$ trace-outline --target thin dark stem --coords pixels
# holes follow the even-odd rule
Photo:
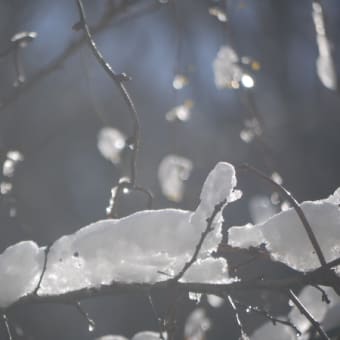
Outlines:
[[[13,338],[10,328],[8,319],[6,314],[2,314],[2,317],[5,327],[8,339],[9,340],[13,340]]]
[[[321,297],[322,301],[328,304],[330,304],[331,301],[330,300],[327,293],[326,292],[323,288],[318,285],[312,285],[315,289],[319,290],[321,294]]]
[[[84,317],[88,324],[89,330],[92,331],[94,330],[96,325],[94,320],[91,318],[90,317],[88,313],[83,309],[79,301],[78,300],[75,304],[75,306],[78,312]]]
[[[246,313],[255,313],[261,315],[273,323],[273,325],[277,324],[281,324],[289,327],[292,328],[297,335],[301,335],[301,333],[294,324],[290,321],[284,320],[277,318],[272,315],[267,311],[257,306],[253,306],[245,304],[239,301],[234,301],[234,303],[237,304],[238,308],[242,308]]]
[[[205,240],[207,236],[213,229],[212,225],[216,216],[219,213],[226,202],[226,200],[223,200],[223,201],[219,203],[215,206],[212,215],[206,220],[207,224],[206,228],[202,233],[200,239],[190,260],[187,262],[185,264],[181,271],[172,279],[169,280],[173,282],[178,282],[183,276],[186,272],[197,259],[198,255]]]
[[[117,217],[117,214],[115,205],[119,196],[123,193],[123,188],[128,186],[129,190],[139,191],[144,193],[147,197],[148,200],[147,205],[150,210],[152,203],[152,193],[146,189],[136,185],[137,155],[139,150],[140,142],[140,124],[137,110],[129,92],[123,82],[130,80],[130,78],[124,73],[116,73],[108,62],[104,58],[102,54],[99,50],[92,36],[86,17],[84,6],[82,0],[76,0],[80,16],[80,23],[85,33],[86,40],[98,62],[109,76],[114,82],[118,88],[129,110],[133,124],[133,128],[132,135],[128,138],[127,143],[129,149],[131,153],[130,162],[130,176],[128,184],[124,182],[118,185],[115,196],[111,198],[113,202],[109,216],[113,217]]]
[[[161,340],[165,340],[163,334],[163,321],[160,317],[157,311],[152,297],[151,292],[148,295],[148,300],[150,304],[151,308],[155,318],[156,318],[159,329],[159,337]]]
[[[327,264],[319,244],[310,224],[309,223],[306,217],[299,204],[289,191],[287,191],[283,186],[279,184],[274,181],[269,177],[256,168],[246,164],[242,164],[239,168],[241,170],[248,170],[252,172],[266,181],[273,185],[289,202],[292,205],[301,221],[304,228],[306,232],[317,255],[321,265],[324,266]]]
[[[240,335],[241,335],[240,339],[246,339],[247,337],[247,336],[240,318],[238,309],[231,295],[227,295],[225,299],[227,303],[228,301],[234,311],[236,323],[239,329]]]
[[[312,325],[314,328],[319,334],[321,338],[321,339],[326,340],[330,340],[330,339],[324,330],[321,326],[319,322],[317,322],[310,312],[307,309],[302,303],[291,289],[288,291],[289,297],[301,314],[303,314],[306,318]]]
[[[69,44],[61,54],[45,67],[41,68],[38,72],[31,76],[25,83],[18,87],[6,96],[0,99],[0,110],[3,110],[16,101],[19,97],[33,88],[49,75],[62,67],[65,61],[77,52],[77,51],[86,41],[85,37]],[[158,3],[151,3],[146,5],[140,6],[140,2],[136,1],[132,4],[138,4],[137,8],[127,12],[127,7],[133,7],[130,2],[123,2],[121,6],[108,9],[98,23],[92,29],[92,35],[99,33],[108,27],[113,17],[117,15],[117,20],[114,21],[114,25],[120,23],[124,20],[132,19],[152,12],[163,7]],[[12,47],[11,47],[0,54],[0,59],[11,51]]]
[[[80,22],[83,29],[85,33],[87,42],[91,49],[94,55],[98,62],[109,76],[115,83],[119,90],[124,100],[128,107],[133,123],[133,131],[128,143],[132,152],[130,173],[131,179],[131,183],[134,184],[136,179],[136,159],[139,148],[140,140],[140,128],[139,117],[134,103],[128,91],[123,82],[124,82],[130,79],[126,74],[122,73],[120,74],[115,72],[109,63],[105,61],[104,57],[97,47],[95,42],[93,39],[86,17],[84,6],[81,0],[76,0],[80,16]]]
[[[38,295],[38,291],[41,285],[41,283],[42,281],[47,268],[48,256],[50,249],[51,248],[53,243],[50,243],[44,250],[44,261],[41,273],[39,279],[39,280],[35,289],[33,292],[34,295]]]

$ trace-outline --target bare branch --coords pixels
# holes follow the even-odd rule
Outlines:
[[[96,325],[94,320],[91,318],[90,317],[88,313],[83,309],[79,301],[78,301],[74,304],[78,312],[84,317],[88,324],[88,327],[89,331],[93,331],[94,330]]]
[[[10,328],[8,319],[6,314],[2,314],[2,318],[5,326],[8,339],[9,340],[13,340],[13,338]]]
[[[226,301],[230,304],[234,312],[235,316],[236,323],[239,329],[241,337],[239,338],[242,339],[247,339],[248,337],[245,331],[239,315],[238,309],[234,301],[230,295],[227,295],[226,297]]]
[[[294,304],[297,308],[306,318],[312,325],[314,328],[319,334],[321,338],[322,339],[326,340],[330,340],[330,339],[324,330],[321,326],[319,322],[317,322],[310,312],[306,309],[306,308],[291,289],[289,291],[289,297]]]
[[[21,86],[16,88],[6,96],[0,99],[0,110],[3,110],[13,103],[22,95],[26,93],[55,71],[61,68],[65,61],[77,52],[82,45],[86,43],[85,37],[69,44],[62,53],[58,56],[49,64],[42,68],[28,79]],[[124,1],[119,8],[111,7],[107,10],[102,18],[96,25],[92,27],[92,35],[94,35],[103,32],[109,25],[113,17],[117,17],[113,24],[119,23],[124,20],[132,19],[136,17],[150,13],[161,8],[160,4],[153,2],[142,6],[137,0],[135,2],[137,9],[133,9],[126,14],[128,7],[131,7],[131,3]],[[5,56],[12,50],[12,46],[0,53],[0,58]]]
[[[157,323],[159,328],[159,338],[162,340],[164,340],[163,331],[163,325],[164,323],[162,318],[160,318],[155,306],[152,296],[151,292],[149,292],[148,296],[148,300],[150,304],[151,308],[155,318],[156,318]]]
[[[140,191],[147,195],[148,199],[148,208],[152,203],[152,194],[146,189],[136,185],[136,165],[140,142],[140,127],[139,116],[131,96],[123,82],[125,82],[131,79],[124,73],[116,73],[108,62],[104,58],[93,39],[86,17],[84,6],[82,0],[76,0],[80,17],[80,27],[84,30],[87,43],[91,49],[95,57],[104,70],[114,82],[118,88],[129,110],[133,124],[133,128],[132,135],[128,138],[127,143],[128,147],[131,152],[130,165],[130,176],[129,181],[118,185],[115,195],[112,199],[112,208],[110,214],[108,214],[115,218],[117,214],[115,208],[116,198],[123,192],[123,188],[136,191]]]
[[[76,0],[78,6],[78,10],[80,15],[80,22],[83,29],[85,33],[86,40],[99,64],[101,65],[104,70],[115,83],[119,90],[123,98],[129,109],[133,123],[133,131],[128,143],[130,147],[132,153],[131,162],[131,175],[131,183],[134,184],[136,176],[136,157],[139,149],[140,137],[140,128],[139,117],[134,103],[126,87],[123,83],[130,78],[124,73],[119,74],[115,72],[109,63],[105,61],[104,57],[97,47],[93,39],[86,17],[85,10],[83,5],[82,0]]]
[[[268,182],[274,186],[289,202],[292,205],[301,221],[304,228],[308,236],[317,255],[321,265],[324,266],[326,265],[326,261],[316,237],[306,217],[299,204],[290,192],[289,192],[281,185],[277,183],[265,174],[259,170],[247,164],[243,164],[237,168],[241,170],[246,170],[250,171]]]
[[[284,320],[277,318],[272,315],[267,311],[257,306],[252,306],[248,304],[241,303],[240,301],[235,301],[234,299],[234,303],[236,303],[238,307],[238,308],[242,308],[246,313],[255,313],[261,315],[273,323],[273,325],[277,324],[281,324],[289,327],[292,328],[297,335],[301,335],[301,333],[294,324],[290,321]]]
[[[178,282],[183,276],[190,267],[197,259],[197,257],[200,251],[205,239],[209,233],[213,230],[212,226],[215,218],[225,204],[227,200],[223,200],[223,201],[219,203],[215,206],[212,214],[207,220],[207,225],[206,229],[202,232],[200,239],[196,247],[193,255],[191,259],[186,263],[182,269],[174,278],[169,280],[170,281],[174,282]]]

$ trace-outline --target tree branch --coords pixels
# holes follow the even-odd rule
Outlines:
[[[207,225],[206,229],[202,232],[200,239],[196,247],[192,257],[184,266],[180,272],[172,279],[169,280],[173,282],[178,282],[183,276],[193,263],[196,262],[197,258],[205,239],[209,233],[213,230],[212,224],[213,224],[215,218],[225,204],[227,200],[223,200],[223,201],[217,204],[214,208],[212,215],[206,220],[207,224]]]
[[[325,266],[327,263],[325,259],[319,244],[315,235],[305,215],[296,199],[292,195],[291,193],[287,191],[284,187],[274,181],[269,177],[256,168],[251,166],[247,164],[243,164],[237,168],[241,170],[246,170],[250,171],[260,177],[274,186],[289,202],[293,207],[301,221],[304,228],[317,255],[321,266]]]
[[[321,339],[326,340],[330,340],[330,339],[319,323],[315,319],[312,315],[306,308],[290,288],[289,293],[289,297],[297,308],[306,318],[312,325],[316,331],[320,334]]]

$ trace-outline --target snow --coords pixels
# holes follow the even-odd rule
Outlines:
[[[140,211],[124,218],[99,221],[82,228],[74,234],[61,237],[51,247],[48,253],[47,266],[38,293],[40,295],[56,295],[81,289],[107,285],[113,282],[128,283],[153,283],[165,280],[179,272],[192,255],[207,223],[206,219],[210,217],[216,205],[225,200],[225,204],[238,198],[239,194],[234,191],[236,180],[234,168],[229,163],[218,163],[208,176],[203,186],[200,203],[195,212],[171,209]],[[25,241],[8,248],[0,256],[0,276],[2,281],[0,287],[0,307],[6,307],[21,297],[34,291],[39,281],[44,261],[44,250],[31,241]],[[210,256],[211,252],[217,249],[222,237],[221,232],[222,216],[220,212],[213,223],[214,230],[209,233],[198,256],[197,261],[182,277],[182,281],[220,283],[232,281],[227,274],[226,262],[222,259],[215,259]]]
[[[320,264],[317,256],[306,233],[304,228],[294,209],[291,208],[273,216],[263,223],[230,228],[228,232],[228,241],[231,246],[243,248],[258,247],[265,244],[273,259],[284,263],[296,270],[304,272],[318,268]],[[316,201],[308,201],[304,202],[300,205],[308,220],[320,245],[322,251],[327,262],[339,258],[340,250],[340,211],[338,205],[340,192],[338,188],[337,191],[327,199]]]
[[[0,256],[0,276],[1,280],[0,289],[0,308],[6,307],[18,299],[33,292],[38,284],[44,261],[44,250],[31,241],[23,241],[7,248]]]
[[[235,172],[232,166],[226,163],[218,163],[205,181],[201,195],[201,202],[195,212],[171,209],[141,211],[121,219],[99,221],[83,228],[71,235],[63,236],[52,245],[48,258],[47,268],[39,290],[39,295],[59,294],[88,287],[95,287],[101,285],[108,285],[114,281],[130,283],[153,283],[167,279],[181,270],[184,265],[191,257],[203,231],[206,227],[206,220],[212,213],[216,204],[224,200],[235,200],[233,188],[236,184]],[[222,214],[220,214],[214,223],[215,227],[205,240],[197,261],[184,275],[183,281],[200,282],[228,282],[226,263],[223,259],[212,259],[209,254],[216,249],[222,238],[221,231]]]

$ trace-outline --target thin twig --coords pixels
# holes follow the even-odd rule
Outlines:
[[[2,314],[2,317],[5,327],[8,339],[9,340],[13,340],[12,332],[11,332],[8,319],[6,314]]]
[[[82,0],[76,0],[80,17],[80,24],[85,33],[86,40],[95,57],[104,70],[114,82],[118,88],[129,110],[133,124],[133,128],[132,135],[128,138],[127,143],[128,147],[131,152],[130,165],[129,189],[142,192],[148,196],[148,207],[151,207],[152,199],[152,194],[146,189],[136,185],[136,169],[137,155],[139,150],[140,142],[140,127],[139,116],[131,96],[123,82],[125,82],[131,79],[124,73],[116,73],[108,62],[104,58],[104,57],[98,48],[94,40],[87,22],[84,6]],[[116,199],[121,193],[124,185],[126,188],[127,183],[118,186],[116,193],[116,197],[113,199],[112,214],[116,216],[115,207]]]
[[[323,288],[318,285],[312,285],[313,287],[321,292],[321,297],[322,301],[328,304],[330,304],[331,301],[330,300],[327,293],[326,292]]]
[[[319,322],[317,322],[310,312],[307,309],[302,303],[292,290],[290,289],[288,293],[289,297],[301,314],[303,314],[306,318],[312,325],[314,328],[319,334],[321,338],[322,339],[326,340],[330,340],[330,339],[324,330],[321,326]]]
[[[255,313],[261,315],[273,323],[273,325],[280,324],[287,326],[293,329],[294,331],[297,335],[301,335],[301,333],[294,324],[290,321],[277,318],[272,315],[267,311],[257,306],[253,306],[242,303],[239,301],[233,301],[237,304],[238,308],[242,308],[246,313]]]
[[[238,309],[234,301],[230,295],[227,295],[225,298],[226,302],[229,302],[234,312],[235,316],[236,323],[239,329],[240,335],[241,335],[240,339],[247,339],[248,337],[245,331],[239,315]]]
[[[319,244],[310,224],[309,223],[297,200],[293,197],[291,193],[287,191],[284,187],[273,180],[265,174],[259,170],[247,164],[243,164],[237,168],[241,170],[247,170],[252,172],[258,176],[265,180],[274,186],[289,202],[292,205],[301,221],[304,228],[318,257],[321,266],[325,266],[327,263],[321,249]]]
[[[53,243],[50,243],[44,250],[44,261],[41,273],[39,279],[39,280],[35,289],[33,292],[34,295],[38,295],[38,290],[40,289],[41,283],[42,281],[47,268],[48,256],[51,246],[52,248]]]
[[[74,304],[77,310],[86,320],[88,324],[89,331],[93,331],[94,330],[96,325],[94,320],[91,318],[90,317],[88,313],[83,309],[79,301],[78,301]]]
[[[133,131],[128,143],[130,147],[132,153],[131,162],[131,175],[131,183],[134,184],[136,177],[136,159],[139,148],[140,140],[140,128],[139,117],[134,103],[124,83],[126,81],[130,79],[125,73],[116,73],[108,62],[104,58],[102,54],[97,47],[95,42],[93,39],[86,17],[84,6],[81,0],[76,0],[80,17],[80,22],[85,34],[87,42],[91,49],[95,57],[104,70],[115,83],[119,90],[130,112],[133,123]]]
[[[221,210],[225,204],[227,200],[223,200],[223,201],[217,204],[214,208],[212,215],[206,220],[207,224],[206,228],[201,234],[201,235],[200,239],[190,260],[187,262],[185,264],[181,271],[177,274],[171,279],[168,281],[174,282],[178,282],[183,276],[186,272],[197,259],[198,255],[205,240],[207,236],[213,229],[212,225],[213,225],[214,220],[217,215]]]
[[[0,110],[3,110],[16,101],[21,96],[33,88],[53,72],[61,68],[65,61],[75,54],[82,45],[86,43],[85,37],[69,44],[61,54],[54,59],[48,64],[30,77],[26,82],[12,91],[6,96],[0,99]],[[109,25],[113,17],[123,14],[117,18],[119,19],[114,21],[114,25],[124,20],[132,19],[145,14],[150,13],[161,8],[160,4],[153,2],[139,9],[141,3],[137,1],[133,2],[138,5],[138,10],[129,12],[129,15],[123,15],[131,4],[132,3],[124,1],[119,8],[109,8],[101,19],[92,29],[92,35],[97,34],[105,30]],[[0,54],[0,58],[6,55],[11,50],[6,50]]]
[[[157,311],[150,291],[148,295],[148,300],[150,304],[151,308],[155,318],[156,318],[159,329],[159,337],[161,340],[165,340],[163,334],[163,327],[164,323],[162,317],[161,319]]]

